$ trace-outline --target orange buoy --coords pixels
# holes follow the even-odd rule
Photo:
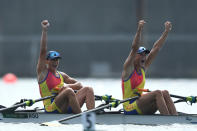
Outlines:
[[[15,74],[12,73],[8,73],[3,76],[3,81],[6,83],[15,83],[17,80],[17,78]]]

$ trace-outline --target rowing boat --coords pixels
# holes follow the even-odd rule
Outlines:
[[[183,124],[197,124],[197,114],[189,114],[181,113],[177,116],[161,115],[157,114],[151,115],[124,115],[122,111],[107,111],[109,112],[104,111],[104,109],[108,109],[115,108],[122,103],[129,101],[135,98],[138,98],[138,96],[122,100],[115,99],[110,96],[95,96],[95,100],[104,100],[106,104],[102,104],[96,108],[86,111],[85,113],[88,113],[97,112],[96,117],[96,124],[114,125],[121,124],[129,124],[150,125],[157,125],[172,124],[176,123]],[[32,110],[15,110],[19,107],[31,106],[32,105],[37,102],[47,99],[55,97],[54,95],[32,100],[26,100],[7,108],[2,106],[0,110],[0,122],[9,123],[41,123],[41,125],[46,125],[46,126],[50,125],[50,121],[55,121],[60,123],[63,124],[81,124],[82,122],[81,117],[79,116],[84,115],[84,112],[77,114],[59,114],[45,113],[43,109],[40,109],[36,108]],[[190,104],[195,103],[197,102],[197,97],[192,96],[188,97],[184,97],[175,95],[171,95],[172,97],[179,98],[178,102],[190,102]]]
[[[156,114],[154,115],[125,115],[121,112],[117,111],[118,112],[112,111],[108,111],[110,112],[104,112],[97,114],[96,115],[96,124],[107,125],[111,125],[128,124],[147,125],[158,125],[173,124],[177,123],[182,124],[197,124],[197,114],[180,114],[177,116],[168,116]],[[46,113],[43,111],[25,110],[27,111],[17,111],[14,113],[0,113],[0,122],[9,123],[41,123],[49,121],[53,121],[65,118],[70,116],[74,114],[54,114]],[[81,124],[82,122],[80,117],[78,117],[73,119],[62,122],[62,124]]]

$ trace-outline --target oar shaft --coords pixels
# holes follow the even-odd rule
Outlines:
[[[56,95],[57,97],[57,94],[53,94],[53,95],[40,98],[40,99],[35,100],[35,102],[37,102],[42,101],[47,99],[54,98]]]
[[[15,108],[26,105],[23,103],[19,103],[21,104],[14,105],[10,107],[0,109],[0,113],[1,112],[11,109]]]
[[[186,97],[176,95],[170,94],[170,96],[175,98],[186,99]]]
[[[64,121],[69,120],[81,116],[82,114],[84,114],[84,113],[90,113],[90,112],[94,112],[102,109],[110,107],[111,105],[110,104],[109,105],[105,105],[97,108],[95,108],[91,110],[89,110],[85,112],[79,113],[79,114],[76,114],[71,116],[60,120],[57,122],[60,122],[60,123]],[[109,106],[110,105],[110,106]]]
[[[176,95],[170,94],[170,96],[175,98],[186,99],[186,97]],[[153,92],[148,89],[138,89],[138,91],[147,92]]]
[[[75,118],[80,116],[85,113],[95,112],[96,111],[107,108],[113,107],[115,104],[115,102],[111,102],[113,103],[110,103],[106,105],[99,107],[89,110],[88,111],[73,115],[69,117],[62,119],[58,121],[58,122],[62,123],[61,122]],[[119,101],[118,105],[127,101],[131,101],[130,100],[138,98],[138,96],[134,97],[122,100]]]

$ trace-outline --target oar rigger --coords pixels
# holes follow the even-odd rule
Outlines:
[[[186,97],[186,102],[189,101],[191,105],[192,105],[192,104],[197,102],[197,97],[195,96],[188,96],[190,97]]]
[[[0,111],[1,112],[6,112],[4,111],[8,112],[12,112],[18,108],[19,107],[28,106],[32,106],[34,103],[45,100],[46,99],[54,98],[56,95],[56,94],[53,95],[44,97],[34,100],[31,99],[21,103],[13,105],[13,106],[5,108],[1,108]]]
[[[117,105],[120,100],[118,99],[113,98],[112,95],[106,95],[108,94],[102,96],[96,95],[95,96],[95,100],[101,100],[102,102],[102,100],[106,103],[100,104],[102,105],[97,106],[97,108],[108,104],[112,102],[115,102],[113,106],[112,107],[115,107],[119,105]],[[104,110],[104,109],[100,110],[95,112],[98,114],[100,114],[102,112],[103,114]],[[108,107],[107,109],[111,110],[111,107]]]
[[[113,98],[112,95],[102,95],[104,96],[95,95],[95,100],[102,100],[100,101],[104,100],[106,104],[109,104],[111,102],[118,100],[118,99]]]

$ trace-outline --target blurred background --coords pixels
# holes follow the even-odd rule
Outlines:
[[[151,49],[154,43],[161,35],[164,30],[164,24],[167,20],[171,21],[173,26],[172,30],[169,34],[165,44],[153,63],[147,73],[148,77],[161,78],[197,78],[197,62],[195,57],[197,56],[197,28],[195,14],[197,11],[197,0],[186,0],[0,0],[0,77],[9,72],[16,74],[19,77],[36,77],[36,66],[40,47],[41,25],[41,21],[45,19],[49,19],[50,25],[48,32],[48,50],[56,50],[61,53],[62,57],[60,63],[59,70],[66,72],[69,75],[75,77],[99,77],[103,78],[108,77],[121,77],[122,66],[130,51],[131,44],[137,28],[137,23],[140,19],[144,19],[147,23],[145,25],[142,39],[145,47]]]

